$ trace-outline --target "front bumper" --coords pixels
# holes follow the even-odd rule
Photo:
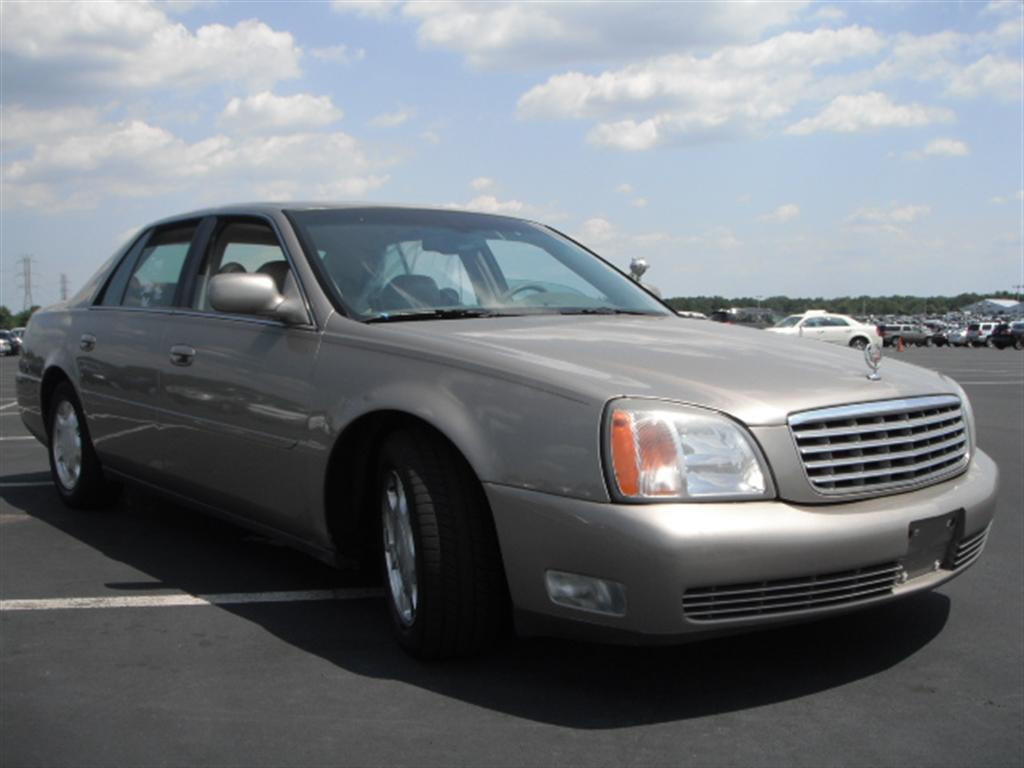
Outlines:
[[[695,634],[728,632],[840,613],[935,587],[963,571],[978,556],[995,509],[999,470],[989,456],[977,450],[968,471],[960,476],[921,490],[868,500],[822,505],[799,505],[778,501],[726,503],[628,505],[585,501],[492,484],[484,485],[493,511],[518,628],[522,634],[557,634],[610,639],[663,642]],[[618,582],[626,587],[625,616],[599,614],[554,604],[547,595],[545,573],[550,569]],[[933,561],[926,551],[927,570],[920,569],[920,545],[912,542],[911,524],[933,536],[936,521],[948,523],[950,532]],[[709,595],[723,603],[748,609],[743,611],[706,611]],[[879,588],[879,574],[891,573],[891,583]],[[866,580],[872,584],[869,590],[856,586]]]

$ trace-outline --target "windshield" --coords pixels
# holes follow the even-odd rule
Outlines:
[[[776,323],[774,327],[779,328],[787,328],[795,326],[802,319],[802,315],[793,315],[785,318]]]
[[[288,212],[308,252],[315,257],[340,302],[356,318],[369,321],[400,319],[435,319],[530,314],[601,314],[610,313],[671,314],[661,303],[600,259],[566,239],[539,225],[504,217],[456,212],[381,208],[295,211]]]

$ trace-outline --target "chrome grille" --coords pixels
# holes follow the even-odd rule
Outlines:
[[[718,621],[792,612],[854,603],[890,594],[902,569],[896,562],[823,575],[725,586],[687,589],[683,597],[684,614],[693,621]]]
[[[969,447],[967,428],[960,401],[956,396],[934,396],[844,406],[797,413],[789,416],[789,425],[810,484],[819,493],[831,495],[878,491],[908,485],[923,485],[951,475],[966,466]]]
[[[981,554],[987,541],[987,537],[991,526],[991,524],[980,532],[962,540],[957,546],[952,565],[954,570],[966,567],[974,562]]]

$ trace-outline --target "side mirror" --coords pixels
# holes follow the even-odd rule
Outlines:
[[[298,301],[286,298],[278,290],[275,282],[270,275],[257,273],[227,273],[214,276],[210,281],[208,291],[211,306],[217,311],[234,314],[255,315],[277,319],[288,324],[303,324],[309,321],[305,310]]]

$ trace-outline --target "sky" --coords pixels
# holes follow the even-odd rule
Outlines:
[[[258,200],[360,201],[458,207],[514,215],[553,225],[625,269],[634,255],[650,262],[647,279],[667,297],[693,295],[752,296],[933,295],[1014,290],[1024,279],[1024,118],[1022,114],[1022,2],[781,3],[507,2],[4,2],[0,28],[0,304],[22,309],[21,257],[32,256],[32,299],[43,305],[59,300],[62,274],[72,294],[129,235],[152,220],[211,205]]]

